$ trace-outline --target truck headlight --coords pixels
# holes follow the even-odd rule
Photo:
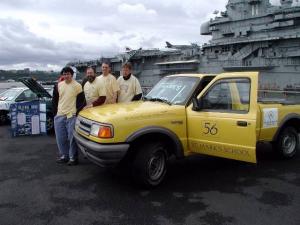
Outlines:
[[[113,136],[113,131],[112,126],[108,125],[100,124],[92,124],[90,132],[90,135],[101,138],[112,138]]]

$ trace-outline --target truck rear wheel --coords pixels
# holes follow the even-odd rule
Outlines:
[[[167,153],[166,148],[164,144],[160,142],[155,142],[151,143],[148,143],[142,146],[140,145],[136,156],[133,163],[132,171],[133,179],[138,183],[145,187],[154,187],[160,184],[165,176],[167,169]]]
[[[299,137],[297,132],[296,129],[290,126],[285,128],[284,129],[279,135],[274,147],[279,155],[283,158],[292,158],[296,153],[299,149]]]

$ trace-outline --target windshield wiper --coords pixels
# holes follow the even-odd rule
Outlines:
[[[144,99],[150,101],[156,101],[165,103],[169,105],[172,105],[172,103],[165,99],[157,98],[149,98],[145,97]]]

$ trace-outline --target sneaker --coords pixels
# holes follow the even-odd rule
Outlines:
[[[59,158],[55,161],[58,163],[67,163],[68,161],[66,158],[62,157]]]
[[[73,166],[78,164],[78,160],[76,159],[70,159],[68,162],[69,167],[70,166]]]

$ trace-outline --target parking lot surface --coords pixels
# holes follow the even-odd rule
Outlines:
[[[259,145],[258,164],[252,164],[224,159],[201,156],[191,157],[180,161],[172,160],[169,164],[168,172],[163,184],[152,190],[145,190],[138,187],[121,171],[116,169],[104,169],[93,164],[81,156],[79,165],[72,167],[55,163],[57,149],[54,136],[21,137],[11,138],[8,126],[0,126],[0,225],[29,224],[46,224],[59,225],[78,224],[83,225],[87,224],[158,225],[197,225],[296,225],[300,225],[300,152],[294,160],[285,161],[276,158],[268,145]]]

